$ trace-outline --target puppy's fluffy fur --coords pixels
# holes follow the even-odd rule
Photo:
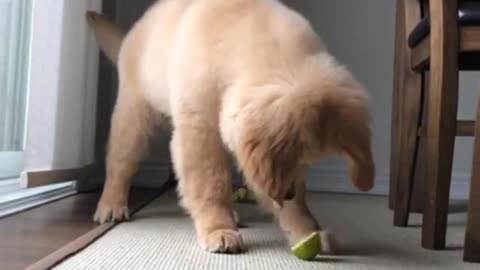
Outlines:
[[[304,172],[307,166],[333,151],[343,154],[349,163],[352,183],[361,190],[368,190],[373,187],[374,167],[371,152],[369,118],[366,93],[348,71],[336,62],[305,19],[276,0],[163,0],[152,6],[125,37],[105,17],[89,12],[88,19],[96,34],[98,42],[112,61],[118,64],[120,82],[119,93],[113,117],[107,162],[107,182],[95,216],[98,222],[128,218],[127,202],[130,179],[145,149],[158,113],[170,117],[173,125],[173,136],[171,150],[183,205],[193,218],[201,245],[204,249],[215,252],[240,252],[244,247],[232,213],[230,170],[230,155],[235,158],[249,185],[257,192],[262,204],[273,212],[292,243],[320,228],[304,203]],[[327,234],[323,234],[326,252],[331,244]],[[284,200],[288,193],[294,195],[293,200]]]

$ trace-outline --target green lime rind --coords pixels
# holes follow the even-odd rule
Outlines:
[[[240,203],[255,203],[256,201],[255,193],[254,192],[243,187],[241,187],[236,190],[233,195],[234,201]]]
[[[311,260],[313,259],[320,253],[321,249],[320,235],[318,232],[314,232],[306,238],[301,241],[293,246],[291,250],[294,255],[300,259],[305,260]]]
[[[238,188],[234,193],[234,200],[238,202],[244,202],[246,200],[247,194],[247,190],[244,188]]]

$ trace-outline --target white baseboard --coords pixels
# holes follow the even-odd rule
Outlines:
[[[365,193],[357,190],[350,182],[348,172],[347,170],[339,169],[314,169],[310,170],[308,175],[307,188],[312,191],[344,193],[360,194],[383,195],[388,195],[389,191],[389,176],[387,172],[382,175],[376,175],[374,188],[369,192]],[[468,199],[470,183],[470,175],[453,174],[450,195],[451,199],[458,199],[463,200]]]

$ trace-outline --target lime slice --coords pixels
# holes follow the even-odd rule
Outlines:
[[[320,236],[318,232],[314,232],[306,238],[301,241],[295,245],[291,248],[292,253],[297,257],[303,260],[311,260],[315,258],[320,252],[321,251]]]
[[[241,203],[245,201],[247,196],[247,191],[244,187],[237,189],[234,193],[234,200]]]
[[[238,191],[239,196],[239,200],[241,201],[245,201],[247,196],[247,189],[243,188],[240,188]]]

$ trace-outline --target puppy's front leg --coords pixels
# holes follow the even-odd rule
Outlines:
[[[273,206],[271,199],[266,198],[259,195],[261,205],[272,212],[278,221],[281,228],[284,232],[290,245],[293,246],[314,232],[318,231],[320,233],[321,241],[322,254],[334,254],[336,243],[333,234],[322,229],[309,210],[305,202],[305,185],[303,179],[299,179],[295,184],[295,190],[292,198],[285,200],[283,207],[279,209]]]
[[[171,146],[171,150],[177,175],[179,179],[179,192],[182,199],[182,204],[190,213],[194,222],[201,247],[209,252],[230,253],[238,253],[244,249],[242,238],[237,228],[232,209],[232,194],[230,165],[227,153],[221,141],[219,132],[199,121],[199,116],[192,113],[179,116],[174,124],[175,128]]]

